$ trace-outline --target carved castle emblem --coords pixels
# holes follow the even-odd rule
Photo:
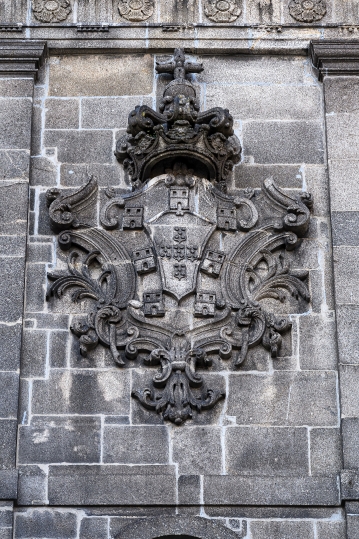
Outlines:
[[[226,23],[235,21],[241,14],[241,10],[237,3],[237,0],[205,0],[204,7],[204,11],[206,16],[211,20],[218,23]]]
[[[325,0],[291,0],[289,3],[289,12],[292,17],[296,20],[300,22],[305,22],[310,23],[318,21],[322,19],[325,15],[327,11],[326,2]]]
[[[144,21],[153,15],[154,7],[154,0],[120,0],[118,5],[118,9],[120,14],[123,18],[132,22]]]
[[[36,19],[42,22],[47,23],[60,22],[66,19],[72,10],[70,0],[32,0],[32,7],[33,13]]]
[[[237,369],[244,363],[249,349],[256,346],[264,346],[274,358],[280,358],[282,335],[291,330],[290,313],[307,310],[309,294],[306,282],[308,272],[290,268],[290,251],[296,248],[309,227],[311,198],[306,192],[292,198],[277,188],[272,179],[266,179],[261,190],[242,190],[237,197],[226,193],[226,180],[241,151],[239,142],[233,133],[233,120],[228,111],[219,107],[200,113],[194,86],[186,79],[186,72],[201,72],[202,65],[186,61],[182,50],[176,50],[173,60],[157,65],[157,71],[174,73],[174,80],[166,87],[159,114],[146,106],[138,107],[129,115],[128,135],[118,143],[117,155],[130,172],[134,187],[132,193],[120,196],[112,189],[107,190],[108,201],[101,208],[98,227],[86,224],[84,209],[96,205],[98,183],[91,177],[85,186],[69,195],[55,189],[48,191],[49,213],[53,226],[59,233],[59,247],[68,253],[68,271],[56,271],[48,276],[52,282],[47,295],[60,297],[71,288],[73,301],[90,300],[92,307],[86,318],[75,323],[71,329],[79,338],[81,354],[85,356],[99,344],[110,348],[115,364],[123,368],[135,359],[157,369],[150,386],[134,390],[133,396],[146,408],[177,424],[204,410],[211,408],[226,395],[221,389],[208,387],[205,374],[199,372],[212,366]]]

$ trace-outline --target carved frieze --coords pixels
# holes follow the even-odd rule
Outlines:
[[[70,0],[32,0],[32,10],[35,18],[40,21],[46,23],[60,22],[66,20],[72,9]]]
[[[236,0],[205,0],[204,5],[204,10],[205,14],[211,21],[219,23],[224,23],[233,22],[239,17],[241,13],[241,9],[238,5]]]
[[[153,15],[154,7],[154,0],[120,0],[118,5],[118,9],[120,14],[123,18],[132,22],[136,22],[143,21],[147,19]]]
[[[108,200],[101,209],[99,226],[89,226],[82,217],[85,208],[96,204],[97,186],[94,177],[82,188],[68,196],[53,188],[48,195],[50,218],[59,235],[59,247],[68,253],[68,270],[51,272],[48,296],[60,297],[69,290],[75,303],[88,298],[93,306],[86,316],[70,328],[79,339],[81,354],[85,356],[99,344],[111,350],[114,362],[122,368],[136,361],[157,369],[150,386],[135,388],[133,395],[144,407],[179,425],[201,411],[211,408],[225,396],[222,390],[207,386],[205,371],[214,363],[219,367],[236,369],[244,363],[250,347],[261,346],[270,351],[271,356],[280,360],[283,335],[291,331],[290,313],[307,310],[309,299],[306,271],[291,269],[290,252],[299,245],[309,226],[311,198],[307,193],[292,197],[279,190],[271,178],[265,179],[261,190],[244,190],[236,197],[224,193],[224,182],[230,167],[223,173],[222,159],[229,159],[227,148],[222,154],[209,153],[208,138],[219,133],[224,144],[229,141],[239,158],[240,146],[233,134],[231,117],[228,112],[218,108],[202,113],[196,110],[194,88],[185,77],[185,71],[200,71],[201,65],[186,63],[183,52],[177,50],[173,61],[159,66],[159,70],[173,69],[176,79],[165,90],[162,115],[146,107],[142,113],[130,113],[127,157],[135,182],[133,193],[119,196],[114,189],[107,192]],[[142,153],[137,143],[147,136],[151,138],[162,137],[162,144]],[[184,132],[184,136],[168,135],[177,123]]]
[[[289,12],[292,17],[296,20],[300,22],[305,22],[310,23],[315,22],[321,20],[325,16],[327,9],[325,0],[291,0],[289,3]]]

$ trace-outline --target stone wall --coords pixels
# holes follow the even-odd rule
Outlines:
[[[2,195],[0,205],[0,327],[3,345],[0,354],[0,538],[149,538],[184,535],[206,539],[356,539],[359,535],[359,513],[357,317],[357,155],[358,43],[354,39],[359,17],[357,1],[326,2],[327,12],[317,21],[299,21],[291,17],[286,1],[232,3],[240,13],[222,25],[204,14],[207,4],[154,6],[149,19],[132,21],[122,16],[117,2],[62,2],[61,20],[40,21],[46,2],[0,2],[3,38],[0,42],[0,187]],[[307,302],[294,289],[280,299],[268,296],[265,302],[277,315],[287,317],[292,329],[283,332],[277,358],[270,347],[255,342],[239,367],[228,354],[208,353],[213,366],[198,365],[206,384],[224,397],[208,410],[193,410],[193,416],[179,426],[141,405],[132,392],[150,385],[156,371],[141,352],[138,358],[123,355],[125,366],[117,365],[110,344],[91,345],[91,332],[76,331],[94,304],[91,297],[75,303],[69,290],[51,295],[49,274],[67,270],[69,250],[61,244],[61,227],[56,230],[49,205],[55,198],[74,194],[93,177],[97,177],[98,191],[81,210],[79,228],[102,230],[105,202],[132,194],[131,175],[113,154],[126,131],[129,113],[139,104],[159,111],[162,94],[172,75],[156,73],[156,62],[167,60],[178,46],[185,47],[187,60],[203,63],[204,71],[187,76],[196,90],[202,112],[220,106],[232,113],[234,131],[242,147],[241,159],[227,180],[227,195],[255,201],[264,225],[272,217],[262,205],[263,181],[272,177],[283,194],[303,213],[298,198],[303,191],[313,194],[309,228],[293,250],[283,250],[283,263],[309,287]],[[122,238],[121,232],[110,228],[111,238]],[[165,299],[166,308],[174,304],[169,293]],[[143,300],[141,286],[134,302]],[[58,211],[72,212],[73,208],[65,206]],[[160,172],[148,185],[156,185]],[[87,32],[77,23],[88,23]],[[259,275],[269,269],[262,264]]]

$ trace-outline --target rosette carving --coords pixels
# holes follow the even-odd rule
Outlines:
[[[241,13],[241,9],[240,8],[235,0],[206,0],[204,6],[204,11],[206,16],[211,20],[218,23],[223,23],[234,22],[238,18]]]
[[[132,22],[144,21],[153,15],[154,7],[154,0],[120,0],[118,5],[118,9],[120,14],[123,18]]]
[[[321,20],[325,16],[327,9],[325,0],[291,0],[289,4],[289,12],[292,17],[297,21],[310,23],[315,22]]]
[[[40,21],[46,23],[60,22],[65,20],[72,11],[70,0],[32,0],[32,7],[33,13],[35,18]]]

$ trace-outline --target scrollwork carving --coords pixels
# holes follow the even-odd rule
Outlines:
[[[54,189],[48,192],[50,218],[53,226],[59,232],[59,247],[68,253],[68,270],[51,272],[48,298],[61,297],[71,291],[73,301],[90,304],[86,317],[73,323],[71,330],[78,337],[81,354],[89,357],[96,346],[105,346],[111,351],[114,363],[124,369],[133,361],[158,370],[147,387],[134,388],[132,395],[144,407],[179,425],[215,405],[226,396],[220,387],[206,387],[206,370],[222,362],[235,370],[244,363],[250,347],[263,346],[275,362],[281,359],[283,335],[291,330],[290,314],[306,309],[310,298],[307,284],[308,272],[291,268],[290,251],[296,248],[308,230],[312,200],[308,193],[292,196],[278,188],[272,178],[265,180],[261,190],[246,189],[234,196],[224,193],[220,185],[225,176],[211,176],[213,161],[218,172],[230,153],[227,144],[232,136],[232,120],[227,110],[215,108],[202,114],[195,108],[194,94],[184,78],[176,80],[165,95],[162,116],[146,107],[137,107],[130,116],[127,142],[133,149],[128,151],[137,175],[138,188],[134,192],[121,196],[110,190],[106,192],[108,199],[100,210],[100,226],[92,228],[86,221],[84,209],[94,202],[98,186],[92,177],[83,188],[69,194]],[[140,149],[132,140],[147,137],[160,148],[156,156],[156,166],[160,164],[160,171],[145,182],[143,175],[153,150]],[[170,65],[175,73],[182,75],[189,69],[198,72],[202,66],[187,63],[181,50]],[[177,134],[181,156],[168,157],[169,139]],[[209,174],[197,174],[194,156],[201,152]],[[187,93],[182,112],[177,111],[176,91]],[[164,73],[170,66],[160,64],[158,70]],[[212,143],[212,161],[206,158]]]

